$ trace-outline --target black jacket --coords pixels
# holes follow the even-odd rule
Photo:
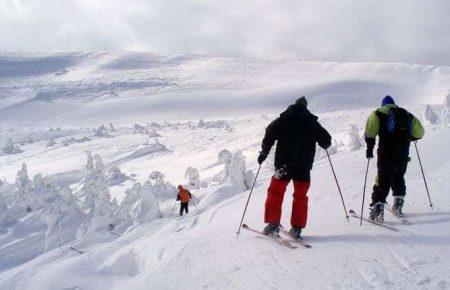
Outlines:
[[[278,140],[275,155],[275,167],[279,169],[284,167],[312,169],[316,150],[316,141],[322,148],[327,149],[331,144],[331,137],[327,131],[318,123],[318,118],[309,111],[306,107],[299,104],[292,105],[269,125],[266,129],[265,136],[262,143],[262,153],[267,155],[274,144]]]

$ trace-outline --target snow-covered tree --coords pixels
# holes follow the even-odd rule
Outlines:
[[[85,215],[78,206],[70,188],[65,186],[59,188],[53,201],[45,206],[41,216],[42,220],[47,223],[47,228],[45,238],[45,250],[47,251],[62,245],[76,238],[76,232],[80,225],[85,219]]]
[[[218,155],[218,162],[219,164],[223,164],[230,163],[232,158],[232,153],[229,151],[225,149],[224,149],[220,151]]]
[[[115,129],[112,123],[111,122],[109,123],[110,131],[115,132]]]
[[[56,145],[56,143],[54,139],[55,138],[52,138],[47,142],[46,147],[51,147]]]
[[[152,129],[151,133],[150,131],[148,135],[150,137],[163,137],[158,133],[157,133],[155,129]]]
[[[185,178],[187,179],[188,183],[188,188],[191,189],[199,189],[201,185],[199,171],[197,168],[193,167],[188,167],[185,173]]]
[[[31,182],[28,176],[28,172],[26,163],[24,162],[21,167],[21,168],[17,173],[15,187],[16,185],[16,191],[18,195],[27,195],[31,190]]]
[[[358,150],[363,147],[362,137],[360,136],[359,131],[357,126],[352,124],[351,127],[349,135],[350,143],[349,142],[349,147],[351,151],[355,151]]]
[[[426,120],[431,124],[435,124],[439,123],[439,117],[434,110],[429,104],[427,104],[425,109],[424,116],[425,120]]]
[[[111,187],[113,185],[117,185],[122,183],[129,179],[130,178],[123,173],[122,172],[118,166],[114,166],[108,169],[107,177],[108,183]]]
[[[121,223],[127,226],[132,225],[136,221],[139,211],[139,205],[140,207],[139,201],[142,196],[142,188],[140,183],[135,183],[131,189],[126,189],[125,196],[117,210],[116,215],[120,222]]]
[[[17,154],[23,152],[20,148],[13,143],[12,139],[8,139],[6,143],[3,148],[3,152],[6,154]]]
[[[239,151],[233,154],[230,166],[229,173],[229,179],[232,184],[238,186],[246,187],[245,182],[246,167],[245,162],[245,158],[242,153],[243,152]]]
[[[149,180],[144,184],[144,188],[148,189],[151,187],[152,190],[156,196],[160,199],[174,198],[176,196],[177,190],[173,185],[168,182],[164,182],[164,176],[161,172],[157,171],[153,171],[149,176]]]
[[[137,223],[142,224],[148,223],[156,219],[161,217],[161,214],[159,204],[159,200],[156,192],[154,187],[150,182],[146,182],[142,188],[142,193],[139,206],[139,212],[137,218]],[[165,191],[164,195],[171,195],[175,196],[176,192],[175,187],[171,186],[167,182],[164,189]]]
[[[135,133],[143,134],[147,132],[146,131],[145,127],[142,126],[136,123],[135,125],[134,123],[134,129]]]
[[[107,137],[110,135],[108,135],[106,127],[103,125],[102,125],[99,127],[94,129],[94,135],[98,137]]]
[[[92,157],[89,151],[87,153],[87,163],[85,169],[85,174],[80,191],[78,194],[81,198],[84,198],[83,204],[83,208],[88,211],[89,215],[91,218],[89,224],[84,226],[82,230],[82,235],[84,234],[101,230],[113,230],[115,223],[114,213],[117,208],[117,204],[115,201],[111,201],[107,180],[104,171],[104,167],[100,156],[96,155]]]

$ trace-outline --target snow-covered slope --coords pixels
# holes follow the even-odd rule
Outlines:
[[[160,171],[171,184],[186,184],[185,173],[188,166],[199,169],[201,188],[192,190],[199,202],[187,216],[180,218],[171,213],[174,200],[169,191],[160,196],[160,218],[119,229],[115,232],[97,231],[78,239],[64,236],[60,245],[47,250],[47,226],[43,219],[45,211],[32,212],[0,232],[0,289],[324,289],[446,289],[450,288],[450,199],[447,193],[450,179],[450,161],[447,150],[450,130],[443,115],[447,113],[442,105],[448,90],[450,73],[448,68],[402,64],[348,64],[236,59],[198,56],[156,56],[138,53],[96,53],[25,57],[17,55],[2,56],[0,70],[2,106],[0,110],[0,144],[9,139],[24,152],[15,154],[0,153],[0,176],[7,181],[0,185],[0,193],[13,192],[14,179],[23,162],[27,163],[29,177],[40,172],[61,185],[70,185],[76,196],[82,190],[86,149],[102,157],[106,170],[118,166],[125,175],[109,181],[109,192],[120,204],[136,182],[146,183],[151,172]],[[408,194],[405,211],[413,225],[402,225],[387,213],[387,223],[398,228],[401,232],[393,232],[353,220],[346,220],[330,167],[323,151],[318,151],[312,179],[309,223],[304,235],[314,248],[291,250],[245,231],[237,238],[235,234],[249,190],[233,168],[235,177],[227,177],[219,154],[224,148],[234,153],[241,150],[246,159],[246,168],[257,172],[256,159],[265,126],[288,104],[301,94],[309,95],[312,110],[320,111],[320,122],[333,136],[332,158],[348,209],[360,210],[366,153],[358,145],[366,117],[384,94],[394,94],[400,103],[422,118],[427,103],[439,117],[436,125],[427,123],[425,139],[418,143],[435,208],[430,210],[415,151],[407,174]],[[245,221],[256,228],[262,228],[265,194],[272,172],[269,158],[260,173]],[[292,187],[286,193],[282,222],[288,227],[291,199]],[[375,172],[374,160],[370,166],[367,205]],[[238,154],[233,154],[234,164],[241,165]],[[107,129],[98,130],[103,123]]]
[[[32,126],[82,125],[111,121],[126,123],[156,119],[189,119],[210,116],[228,117],[243,114],[269,112],[282,109],[296,96],[304,94],[313,97],[310,101],[313,109],[323,111],[358,108],[377,104],[379,96],[388,92],[399,97],[399,101],[411,103],[441,103],[448,89],[450,69],[446,67],[402,64],[354,63],[326,63],[277,60],[251,60],[247,59],[190,55],[160,56],[144,53],[128,53],[96,52],[88,53],[49,55],[0,55],[0,126]]]

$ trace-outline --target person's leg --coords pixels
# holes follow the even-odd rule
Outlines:
[[[273,176],[269,187],[265,205],[264,223],[275,224],[279,224],[280,222],[282,210],[282,205],[286,188],[290,180],[289,179],[285,180],[278,179],[274,176]]]
[[[291,226],[296,227],[305,228],[307,222],[308,210],[308,198],[307,193],[309,189],[310,185],[310,169],[297,169],[294,178],[294,189],[292,209],[291,220]]]
[[[389,193],[392,184],[394,171],[395,167],[391,162],[381,162],[379,161],[377,165],[377,175],[375,183],[373,187],[372,200],[371,207],[375,204],[380,202],[384,204]]]
[[[310,181],[300,181],[294,180],[294,189],[293,200],[291,220],[291,226],[296,227],[305,228],[307,222],[308,208],[308,198],[307,193],[310,186]]]
[[[402,209],[403,211],[404,198],[406,194],[406,188],[404,176],[406,172],[408,163],[408,162],[407,158],[406,160],[400,160],[397,164],[396,170],[394,175],[393,178],[392,186],[394,201],[391,209],[399,215],[403,215]]]
[[[404,160],[397,162],[396,170],[393,176],[392,187],[394,199],[396,197],[404,197],[406,194],[406,186],[404,176],[406,172],[408,163],[408,160]]]
[[[183,214],[184,208],[183,203],[180,203],[180,214],[178,215],[182,216]]]
[[[189,203],[186,203],[185,206],[185,211],[187,215],[189,212]]]

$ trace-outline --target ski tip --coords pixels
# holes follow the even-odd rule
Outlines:
[[[356,214],[354,210],[350,209],[349,212],[351,214]]]
[[[242,227],[246,229],[249,228],[247,224],[243,224]]]

